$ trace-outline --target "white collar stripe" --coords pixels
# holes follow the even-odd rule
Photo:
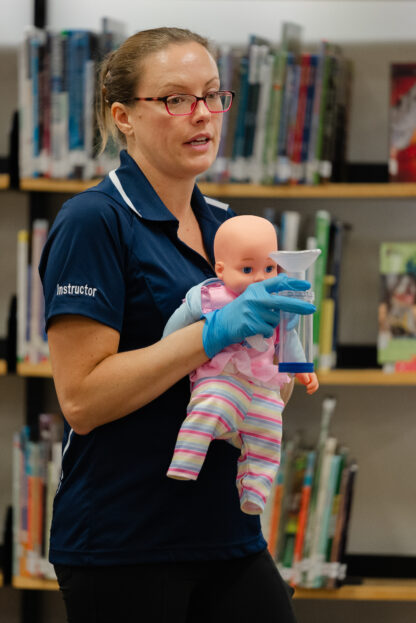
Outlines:
[[[228,204],[224,203],[212,198],[204,196],[206,203],[222,209],[224,210],[228,210],[229,206]]]
[[[140,212],[136,209],[130,199],[125,192],[117,175],[115,170],[111,170],[113,171],[110,171],[109,176],[112,182],[120,194],[126,204],[137,214],[141,217],[142,216]]]

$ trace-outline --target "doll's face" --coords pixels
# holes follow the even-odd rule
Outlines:
[[[250,284],[277,276],[277,264],[268,256],[271,252],[277,250],[276,234],[272,225],[268,222],[264,223],[253,221],[247,231],[236,231],[227,233],[227,240],[221,240],[218,246],[219,253],[215,266],[217,277],[223,281],[229,290],[240,295]],[[235,222],[239,227],[247,222],[239,223]],[[226,222],[231,224],[234,219]]]

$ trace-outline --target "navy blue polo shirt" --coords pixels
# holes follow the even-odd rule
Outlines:
[[[66,421],[63,443],[62,478],[55,498],[50,549],[51,563],[74,565],[110,565],[164,561],[211,560],[239,557],[262,550],[267,546],[261,534],[259,518],[241,513],[235,481],[239,451],[224,441],[213,441],[197,481],[186,482],[169,479],[166,475],[190,395],[188,378],[184,378],[152,402],[125,417],[101,426],[83,436],[76,434]],[[57,314],[79,314],[108,325],[120,333],[119,352],[145,347],[161,339],[164,326],[190,287],[214,275],[211,265],[177,237],[178,222],[162,202],[133,159],[124,150],[121,154],[121,166],[96,186],[72,198],[64,204],[53,225],[41,259],[40,272],[44,288],[46,324]],[[192,197],[192,207],[199,223],[207,253],[213,266],[213,239],[218,226],[233,214],[224,204],[203,197],[196,185]]]

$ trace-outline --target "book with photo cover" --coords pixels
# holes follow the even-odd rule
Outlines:
[[[380,255],[381,290],[378,319],[378,363],[383,364],[394,364],[403,368],[403,364],[407,361],[407,367],[412,366],[416,356],[416,242],[386,242],[381,244]]]
[[[416,63],[393,63],[390,70],[390,108],[389,131],[389,170],[390,180],[394,182],[416,182]]]

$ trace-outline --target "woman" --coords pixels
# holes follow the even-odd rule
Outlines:
[[[65,420],[61,481],[55,498],[50,553],[65,600],[69,623],[131,621],[183,623],[259,620],[263,623],[294,620],[287,590],[266,550],[258,518],[241,514],[235,482],[238,451],[226,442],[213,442],[197,483],[178,482],[165,477],[189,398],[188,374],[223,347],[257,333],[271,335],[279,320],[279,309],[290,303],[275,294],[283,287],[278,279],[256,284],[234,302],[204,319],[161,340],[164,324],[191,286],[213,275],[213,237],[219,225],[233,214],[220,202],[204,199],[195,184],[195,178],[213,163],[219,145],[222,115],[231,105],[232,93],[221,92],[217,67],[204,38],[184,30],[162,28],[135,34],[105,61],[101,74],[102,97],[100,119],[104,140],[112,124],[126,148],[121,154],[121,166],[95,187],[69,200],[58,214],[43,253],[40,270],[44,286],[47,329],[56,390]],[[311,313],[313,307],[299,305],[299,313]]]

